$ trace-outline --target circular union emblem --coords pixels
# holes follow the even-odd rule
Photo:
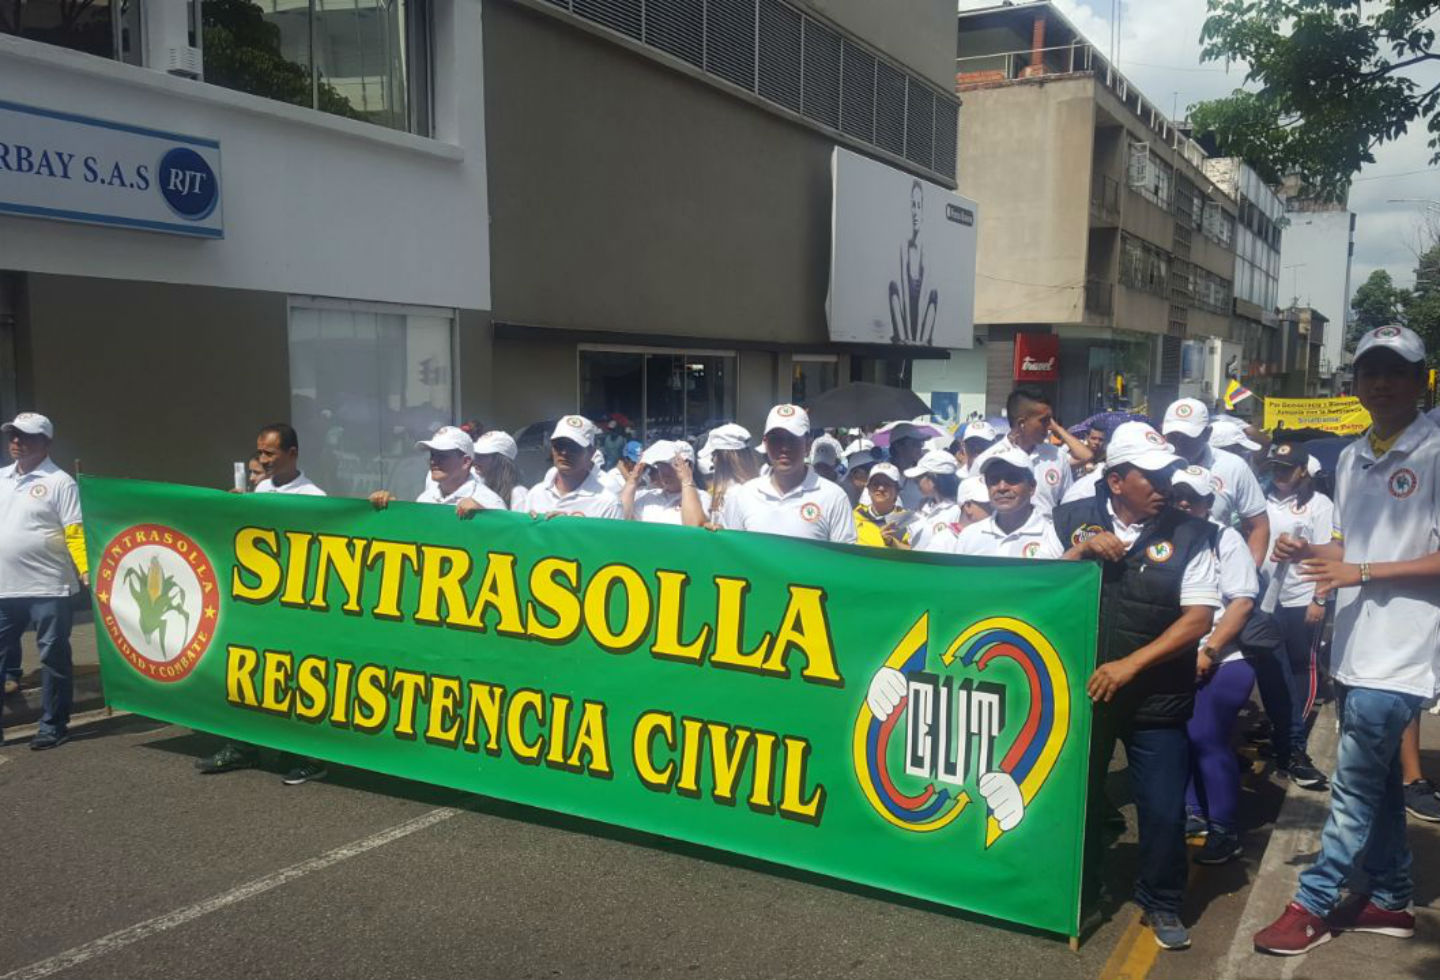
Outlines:
[[[149,679],[167,683],[181,680],[191,672],[212,643],[218,622],[220,594],[213,563],[192,538],[168,526],[143,523],[121,532],[106,545],[96,581],[96,596],[105,630],[125,661]]]
[[[577,416],[568,416],[565,421],[568,426],[578,429],[583,427],[583,422],[581,418]]]
[[[1194,465],[1186,466],[1185,472],[1192,476],[1200,476],[1203,471],[1201,467]]]
[[[1160,541],[1153,544],[1148,547],[1146,553],[1151,560],[1157,563],[1165,563],[1173,557],[1174,551],[1173,545],[1167,541]]]
[[[1060,481],[1060,474],[1057,468],[1048,468],[1045,473],[1046,482],[1053,487],[1057,485]]]
[[[1214,488],[1217,493],[1222,493],[1225,491],[1226,485],[1223,479],[1217,474],[1212,473],[1211,478],[1212,487]]]
[[[48,493],[48,489],[46,485],[37,483],[30,488],[29,495],[38,500],[45,498]]]
[[[1022,557],[1027,558],[1034,558],[1038,555],[1040,548],[1040,542],[1028,542],[1022,549]]]
[[[1087,524],[1079,527],[1071,534],[1071,542],[1072,546],[1079,545],[1093,538],[1104,531],[1099,525]]]
[[[1193,406],[1187,403],[1179,403],[1174,408],[1174,413],[1177,418],[1190,418],[1193,414]]]
[[[820,506],[814,503],[806,503],[800,507],[800,516],[807,522],[815,522],[820,519],[822,512]]]
[[[786,418],[794,416],[796,412],[795,406],[787,404],[778,406],[775,411],[778,416]]]
[[[1297,503],[1291,504],[1291,513],[1297,515],[1304,515],[1308,509],[1308,505]]]
[[[1159,446],[1164,445],[1165,441],[1163,437],[1152,429],[1147,429],[1144,435],[1146,441],[1153,445]]]
[[[1417,475],[1411,470],[1407,468],[1401,468],[1391,475],[1388,484],[1388,488],[1391,495],[1398,499],[1404,499],[1412,495],[1418,487],[1419,483]]]
[[[199,221],[209,217],[219,202],[220,191],[216,177],[208,162],[196,151],[187,147],[174,147],[163,155],[158,166],[158,180],[160,192],[168,205],[180,217],[193,221]]]
[[[1391,325],[1378,328],[1373,332],[1373,336],[1377,339],[1387,339],[1399,336],[1401,331],[1399,327]]]

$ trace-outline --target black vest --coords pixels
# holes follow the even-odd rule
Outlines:
[[[1185,566],[1202,549],[1216,549],[1218,529],[1207,521],[1167,508],[1145,526],[1140,536],[1121,562],[1103,562],[1098,661],[1103,663],[1121,659],[1157,638],[1181,616],[1180,592]],[[1196,650],[1191,650],[1147,669],[1116,694],[1112,704],[1117,717],[1130,719],[1136,726],[1182,725],[1192,714],[1196,681]],[[1103,483],[1097,486],[1095,497],[1059,506],[1053,515],[1056,533],[1067,548],[1102,531],[1113,531],[1113,521],[1107,509],[1108,489]]]

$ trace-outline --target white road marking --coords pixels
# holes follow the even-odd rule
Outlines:
[[[187,923],[215,911],[239,903],[307,875],[400,839],[460,814],[463,810],[448,807],[435,809],[403,823],[249,882],[229,891],[112,933],[54,956],[0,976],[0,980],[31,980],[46,977],[115,951],[153,935]]]

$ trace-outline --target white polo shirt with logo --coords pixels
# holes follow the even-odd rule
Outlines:
[[[1270,524],[1271,546],[1261,569],[1266,588],[1261,606],[1264,611],[1273,612],[1276,605],[1285,608],[1303,607],[1310,603],[1315,593],[1315,584],[1302,580],[1299,568],[1292,563],[1285,563],[1287,567],[1276,586],[1276,577],[1282,565],[1273,560],[1273,544],[1283,533],[1297,538],[1303,528],[1305,539],[1315,544],[1327,544],[1332,540],[1334,505],[1330,498],[1317,492],[1303,505],[1295,495],[1266,500]]]
[[[1366,434],[1343,449],[1336,470],[1335,536],[1343,542],[1346,563],[1406,561],[1421,558],[1440,550],[1440,427],[1420,414],[1385,454],[1376,460]],[[1334,639],[1335,679],[1349,686],[1395,691],[1430,699],[1440,692],[1440,578],[1375,581],[1361,587],[1338,589]]]
[[[560,513],[572,516],[613,519],[623,519],[623,509],[618,498],[603,486],[593,466],[582,484],[573,491],[567,493],[558,488],[556,471],[552,468],[547,474],[545,480],[530,489],[527,495],[526,509],[537,514]]]
[[[1032,498],[1032,504],[1048,517],[1063,500],[1073,481],[1073,475],[1067,458],[1056,445],[1041,441],[1029,453],[1031,469],[1036,479],[1036,489]],[[1008,436],[998,441],[978,456],[969,468],[971,473],[980,473],[985,460],[1008,444],[1016,445]]]
[[[1219,622],[1232,602],[1242,599],[1255,599],[1259,591],[1259,578],[1248,545],[1239,532],[1230,527],[1220,527],[1217,552],[1219,573],[1219,590],[1223,606],[1215,614],[1215,623]],[[1241,658],[1243,654],[1239,647],[1237,636],[1215,653],[1215,663],[1225,663]],[[1214,631],[1213,626],[1200,643],[1201,648],[1207,644]]]
[[[1212,483],[1216,491],[1210,519],[1223,526],[1229,526],[1240,520],[1250,519],[1266,512],[1266,498],[1257,478],[1243,458],[1225,449],[1217,450],[1207,445],[1198,464],[1211,471]]]
[[[483,479],[472,473],[456,490],[448,494],[442,493],[438,483],[430,484],[417,498],[417,502],[446,505],[456,505],[463,499],[475,499],[484,509],[508,510],[502,499],[484,483]]]
[[[1052,521],[1031,504],[1029,516],[1020,527],[1009,533],[1000,528],[994,515],[962,529],[951,550],[956,554],[969,556],[1044,559],[1060,559],[1065,550],[1056,534]]]
[[[658,486],[637,491],[633,504],[634,519],[639,522],[683,525],[682,508],[683,491],[672,494]],[[707,491],[696,489],[703,508],[708,513],[711,506],[711,498]]]
[[[732,530],[755,531],[797,538],[855,544],[856,534],[853,513],[848,497],[838,485],[820,477],[808,467],[805,477],[793,490],[781,493],[767,473],[727,492],[724,503],[724,526]]]
[[[1217,609],[1222,607],[1219,562],[1216,550],[1205,548],[1197,551],[1183,570],[1179,601],[1181,606],[1209,606]],[[1128,549],[1132,549],[1144,531],[1145,523],[1125,524],[1115,513],[1112,502],[1107,499],[1106,508],[1111,519],[1113,533]],[[1155,560],[1153,549],[1166,542],[1154,542],[1146,552]]]
[[[964,518],[959,504],[954,501],[940,501],[926,500],[917,510],[912,511],[913,517],[908,524],[909,538],[912,550],[921,551],[952,553],[959,533],[959,524]]]
[[[302,472],[297,472],[295,478],[281,486],[276,486],[269,477],[262,480],[255,488],[254,493],[273,493],[327,497],[324,490],[320,488],[306,477]]]
[[[1061,502],[1067,504],[1079,500],[1087,500],[1094,497],[1099,483],[1104,477],[1103,466],[1096,468],[1074,480],[1063,496]]]
[[[66,543],[64,528],[82,523],[77,484],[48,457],[28,472],[21,475],[15,462],[0,470],[0,598],[46,598],[74,595],[79,589],[79,579]]]

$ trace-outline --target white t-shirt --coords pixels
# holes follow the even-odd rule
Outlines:
[[[1073,476],[1067,456],[1062,454],[1060,448],[1042,440],[1029,453],[1031,468],[1036,480],[1036,489],[1031,503],[1047,517],[1062,502],[1068,489],[1072,486]],[[1016,445],[1008,436],[999,440],[977,457],[970,467],[970,472],[979,473],[988,457],[1004,448],[1007,444]]]
[[[511,489],[509,509],[513,511],[525,511],[528,505],[528,488],[517,485]]]
[[[848,497],[839,486],[819,476],[809,468],[798,487],[784,493],[777,489],[768,473],[727,491],[723,510],[724,526],[733,530],[765,532],[789,537],[855,544],[856,534],[853,513]]]
[[[431,483],[417,498],[417,502],[435,504],[454,505],[465,499],[473,499],[486,509],[502,510],[507,509],[503,500],[488,487],[480,477],[472,473],[469,478],[450,494],[442,493],[438,483]]]
[[[641,522],[683,525],[681,500],[682,492],[670,494],[660,487],[653,487],[637,491],[634,500],[634,519]],[[711,497],[704,489],[696,489],[703,508],[708,513],[711,506]]]
[[[617,497],[623,489],[627,480],[627,474],[620,469],[618,465],[602,473],[599,479],[602,486]]]
[[[1093,470],[1074,480],[1063,496],[1061,502],[1065,504],[1080,500],[1086,500],[1094,498],[1098,484],[1104,475],[1103,467],[1098,467]]]
[[[1206,444],[1199,464],[1211,471],[1213,484],[1216,491],[1210,519],[1223,526],[1229,526],[1241,520],[1252,518],[1266,512],[1266,498],[1258,480],[1243,458],[1224,449],[1216,450]]]
[[[959,532],[958,525],[964,519],[959,504],[954,501],[925,500],[918,509],[912,510],[913,518],[908,525],[908,533],[912,550],[948,553],[953,553]]]
[[[0,598],[58,597],[71,595],[79,591],[79,579],[65,540],[64,528],[82,523],[77,484],[47,456],[28,473],[20,474],[16,462],[0,470]]]
[[[1215,614],[1214,622],[1218,623],[1234,600],[1241,599],[1254,599],[1258,595],[1259,585],[1257,572],[1247,543],[1234,528],[1222,527],[1219,533],[1218,547],[1219,581],[1220,594],[1223,605]],[[1243,656],[1236,640],[1232,640],[1216,652],[1216,663],[1228,662]],[[1198,646],[1203,647],[1213,634],[1213,626]]]
[[[623,510],[617,497],[602,485],[600,478],[592,466],[581,486],[568,493],[562,493],[556,482],[556,474],[553,469],[547,473],[545,480],[528,491],[525,508],[538,514],[557,512],[575,516],[615,519],[623,519]]]
[[[1440,427],[1421,414],[1401,435],[1389,451],[1376,460],[1366,434],[1343,449],[1336,470],[1336,499],[1335,534],[1344,544],[1346,563],[1407,561],[1440,551]],[[1339,662],[1333,676],[1345,685],[1402,692],[1428,699],[1440,692],[1440,578],[1372,582],[1366,586],[1338,590],[1333,651]]]
[[[317,496],[328,496],[325,492],[310,480],[301,472],[297,472],[295,478],[281,486],[276,486],[270,478],[262,479],[255,489],[254,493],[272,493]]]
[[[1299,568],[1288,563],[1283,575],[1279,575],[1280,565],[1272,559],[1274,543],[1282,533],[1296,538],[1300,529],[1304,528],[1306,540],[1319,545],[1332,541],[1334,505],[1330,498],[1317,492],[1303,506],[1294,495],[1283,498],[1270,497],[1267,501],[1271,538],[1270,547],[1261,570],[1266,587],[1261,608],[1272,613],[1277,603],[1283,609],[1307,606],[1315,595],[1315,585],[1302,579]]]
[[[1180,605],[1221,607],[1219,562],[1215,549],[1200,549],[1191,559],[1184,569],[1180,593]],[[1133,548],[1145,528],[1144,522],[1132,525],[1123,523],[1115,513],[1111,502],[1107,500],[1106,507],[1111,518],[1114,535],[1128,548]]]
[[[1024,523],[1013,532],[1006,532],[1000,528],[994,515],[962,529],[952,549],[955,554],[986,557],[1046,559],[1059,559],[1065,551],[1055,532],[1052,521],[1032,505],[1028,516]]]

